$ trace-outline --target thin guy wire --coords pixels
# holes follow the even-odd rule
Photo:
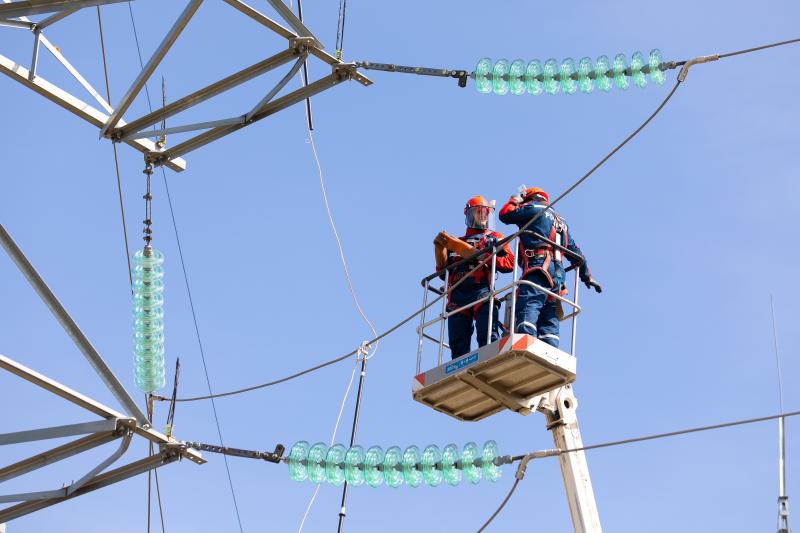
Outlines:
[[[313,156],[317,167],[321,191],[327,216],[336,242],[340,260],[352,300],[359,315],[369,328],[373,336],[377,336],[377,331],[362,309],[351,279],[341,240],[331,210],[326,189],[323,171],[314,138],[309,105],[306,105],[305,110],[307,129]],[[354,436],[358,418],[361,398],[361,394],[364,377],[362,361],[362,371],[359,381],[359,394],[356,403],[352,434]],[[318,484],[307,507],[298,532],[300,532],[315,501],[319,488]],[[334,437],[339,425],[345,403],[343,400],[334,431]],[[300,79],[302,87],[307,85],[307,72],[305,69]],[[301,0],[298,0],[298,15],[302,22],[302,15]],[[344,399],[346,399],[352,385],[355,367]],[[378,348],[376,343],[371,355],[375,355]],[[362,354],[364,358],[368,354]],[[343,490],[346,490],[346,482]]]
[[[126,223],[121,184],[120,171],[117,147],[116,143],[112,143],[114,158],[116,175],[116,179],[121,217],[124,242],[130,286],[132,287],[132,271]],[[96,6],[102,56],[107,102],[111,101],[109,80],[104,42],[104,35],[100,10],[100,6]]]
[[[345,257],[340,237],[337,229],[334,220],[329,203],[323,172],[316,148],[312,130],[308,129],[309,139],[313,154],[318,170],[320,186],[328,219],[336,241],[340,260],[343,268],[349,291],[355,306],[358,313],[369,328],[374,336],[377,336],[377,332],[371,321],[367,317],[362,308],[354,288]],[[376,345],[373,353],[370,357],[378,350]]]
[[[112,143],[115,165],[118,194],[122,221],[124,242],[128,269],[130,286],[132,292],[132,272],[124,209],[119,166],[118,153],[116,143]],[[100,6],[96,6],[104,74],[107,101],[111,102],[110,87],[104,41],[104,35],[101,15]],[[162,502],[160,492],[160,487],[157,470],[155,470],[156,489],[159,509],[162,533],[165,533],[165,527]],[[148,499],[147,510],[147,531],[150,532],[151,500],[151,472],[148,472],[148,488],[147,495]],[[150,421],[152,425],[152,403],[148,402],[150,409]],[[149,445],[149,455],[152,455],[153,449],[152,441]]]
[[[677,82],[668,95],[644,123],[586,174],[552,203],[550,205],[554,205],[586,179],[638,133],[660,112],[676,91],[681,82]],[[357,353],[358,349],[349,353],[316,366],[278,380],[215,395],[214,397],[230,396],[268,387],[288,381],[342,361]],[[432,306],[448,294],[464,280],[468,278],[468,274],[427,305],[421,308],[382,334],[367,342],[371,344],[378,341],[395,331]],[[800,38],[719,55],[723,58],[756,51],[778,46],[800,42]],[[175,401],[193,401],[210,399],[209,395],[189,398],[178,399]],[[518,236],[527,225],[503,240],[507,242]],[[480,262],[470,273],[475,271],[489,261],[491,255]],[[536,218],[535,216],[528,224],[532,223]],[[155,398],[161,400],[165,398]]]
[[[213,411],[217,431],[221,446],[225,447],[223,439],[218,415],[213,396],[213,393],[201,338],[186,268],[170,194],[164,170],[162,165],[161,169],[172,222],[175,234],[178,251],[191,311],[195,331],[204,371],[205,376]],[[240,532],[243,532],[243,529],[232,479],[226,454],[223,457]]]
[[[330,446],[333,446],[340,423],[344,408],[353,383],[356,370],[360,364],[357,362],[353,369],[341,403],[332,434]],[[308,504],[298,529],[298,533],[302,533],[303,528],[306,520],[314,503],[321,484],[317,484],[314,492]]]
[[[782,376],[779,353],[774,307],[772,294],[770,294],[770,303],[772,322],[773,336],[775,357],[777,373],[779,396],[779,407],[782,412],[783,408],[783,399]]]
[[[207,384],[209,395],[213,396],[211,385],[198,326],[185,264],[173,207],[164,169],[162,165],[161,171],[164,184],[181,264],[195,330]],[[240,533],[244,533],[236,495],[228,462],[227,456],[223,455],[225,467]],[[144,68],[135,20],[130,2],[128,3],[130,18],[141,68]],[[225,447],[215,403],[212,397],[212,409],[221,446]],[[145,82],[145,90],[150,112],[152,112],[152,105],[148,88]]]
[[[152,480],[151,471],[148,471],[147,484],[147,525],[146,532],[150,533],[151,529],[151,508],[152,496],[151,498],[152,490]],[[153,404],[149,399],[147,394],[145,394],[145,400],[147,408],[147,417],[150,424],[152,427],[152,414]],[[148,441],[148,457],[153,456],[153,441]]]
[[[561,450],[556,449],[546,456],[551,457],[563,454],[616,446],[683,435],[693,433],[713,430],[742,425],[767,421],[785,417],[790,417],[800,415],[800,411],[785,413],[756,418],[738,420],[719,424],[697,427],[670,432],[613,441],[576,448]],[[503,509],[513,494],[522,478],[517,478],[501,504],[477,532],[482,533]],[[526,456],[526,454],[512,457],[513,462],[522,461]]]
[[[162,503],[161,499],[159,479],[158,474],[158,470],[154,468],[153,473],[154,473],[156,489],[158,506],[162,533],[165,533],[165,523],[164,519]]]
[[[355,306],[358,313],[369,328],[374,336],[378,336],[376,330],[362,309],[354,288],[345,257],[342,242],[335,223],[329,203],[323,171],[313,135],[313,130],[311,123],[310,109],[307,105],[305,109],[307,128],[308,134],[313,156],[317,167],[320,186],[327,216],[336,241],[339,257],[343,268],[349,291]],[[302,23],[303,20],[301,0],[298,0],[298,17]],[[308,84],[307,76],[301,76],[300,79],[303,88]],[[377,351],[377,344],[372,353],[373,356]],[[340,3],[340,18],[342,13]],[[338,41],[338,27],[337,29],[337,43]]]
[[[587,179],[604,163],[635,136],[660,112],[676,91],[681,82],[676,82],[675,86],[652,114],[630,135],[603,158],[594,167],[554,200],[550,205],[551,207],[555,205]],[[490,260],[492,254],[488,254],[486,258],[480,261],[477,266],[431,301],[384,332],[367,342],[371,345],[386,337],[434,305],[445,296],[451,292],[469,277],[470,273],[475,272]],[[316,366],[278,380],[214,395],[214,398],[235,395],[268,387],[294,379],[301,376],[342,361],[357,353],[358,348],[344,355],[320,364]],[[540,217],[546,211],[542,210],[518,231],[502,240],[501,242],[507,242],[516,237]],[[194,401],[210,399],[210,395],[179,399],[175,401]]]

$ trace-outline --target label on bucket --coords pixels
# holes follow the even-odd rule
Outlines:
[[[453,372],[461,369],[477,361],[478,359],[478,354],[476,353],[471,355],[461,358],[447,365],[444,372],[445,374],[449,374]]]

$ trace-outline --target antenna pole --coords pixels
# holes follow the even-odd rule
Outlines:
[[[786,493],[785,440],[785,418],[781,416],[778,420],[779,438],[779,489],[778,506],[779,508],[777,533],[790,533],[788,522],[788,497]],[[773,296],[770,293],[770,302],[773,332],[773,337],[778,380],[780,411],[783,414],[783,405],[782,380],[775,319]]]

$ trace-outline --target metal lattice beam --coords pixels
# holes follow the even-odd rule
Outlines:
[[[262,13],[241,0],[223,0],[229,5],[270,31],[287,40],[287,49],[166,105],[125,123],[123,118],[139,94],[200,7],[202,0],[190,0],[153,54],[116,105],[112,106],[47,39],[41,31],[84,7],[118,2],[123,0],[44,0],[25,2],[2,1],[0,5],[0,26],[6,25],[30,30],[34,37],[31,65],[28,69],[0,54],[0,71],[100,129],[101,135],[115,142],[123,142],[145,154],[147,160],[180,172],[187,167],[182,155],[227,135],[346,80],[354,80],[365,86],[373,83],[357,71],[355,63],[346,63],[325,52],[320,41],[281,0],[267,0],[286,26]],[[267,92],[245,109],[239,117],[223,117],[177,126],[165,127],[145,133],[148,128],[291,61],[295,62],[293,68]],[[50,52],[100,105],[102,110],[97,109],[39,76],[37,70],[40,44]],[[309,55],[331,66],[331,74],[311,83],[307,87],[280,97],[289,81],[306,62]],[[181,133],[203,129],[208,130],[167,150],[160,149],[150,139],[158,135]],[[55,12],[39,22],[31,22],[23,15]]]
[[[124,2],[129,0],[31,0],[29,1],[20,1],[7,3],[4,5],[0,5],[0,18],[13,18],[79,9],[89,7]]]

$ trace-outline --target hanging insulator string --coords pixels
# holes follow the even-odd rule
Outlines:
[[[165,381],[163,302],[163,254],[151,246],[152,236],[152,201],[151,178],[153,171],[153,164],[146,160],[144,172],[146,179],[146,191],[143,197],[145,201],[145,215],[143,232],[144,248],[134,254],[133,300],[134,306],[134,361],[135,381],[138,388],[148,396],[164,387]]]

